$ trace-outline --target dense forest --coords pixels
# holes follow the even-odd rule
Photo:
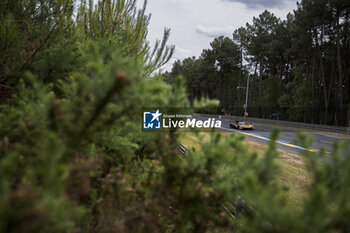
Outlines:
[[[248,111],[250,116],[269,118],[271,113],[280,113],[283,119],[296,121],[348,126],[350,110],[350,2],[346,0],[303,0],[297,4],[297,9],[287,15],[286,19],[282,20],[266,10],[253,19],[251,23],[234,31],[232,38],[224,37],[215,38],[211,43],[209,49],[204,49],[199,58],[191,57],[174,63],[171,72],[166,74],[166,78],[169,82],[180,73],[185,77],[188,96],[190,100],[198,99],[203,96],[220,100],[220,107],[228,113],[243,115],[243,106],[245,102],[245,89],[237,87],[247,86],[247,76],[250,75],[250,81]]]
[[[303,187],[307,193],[296,207],[290,204],[290,189],[281,178],[276,143],[278,132],[274,131],[266,151],[257,153],[246,148],[245,137],[233,134],[225,137],[219,132],[207,132],[206,139],[195,130],[192,134],[199,139],[198,148],[190,148],[185,156],[180,156],[178,146],[183,135],[177,129],[148,134],[141,130],[142,108],[160,106],[174,108],[193,105],[199,108],[218,105],[217,101],[203,98],[199,101],[192,101],[202,96],[221,99],[221,106],[230,106],[228,83],[236,72],[243,83],[248,73],[246,61],[250,61],[261,80],[261,105],[266,104],[267,81],[274,79],[277,86],[281,85],[286,101],[308,91],[309,80],[302,78],[303,69],[314,75],[314,95],[322,95],[322,77],[334,73],[326,79],[329,110],[334,102],[338,80],[344,76],[342,98],[338,102],[338,113],[349,98],[346,91],[349,71],[345,69],[348,42],[346,38],[347,11],[337,11],[338,22],[332,21],[316,30],[324,29],[317,51],[312,42],[299,44],[311,46],[308,50],[298,47],[301,52],[293,58],[283,50],[286,43],[273,40],[276,47],[249,47],[259,42],[256,38],[252,44],[245,41],[256,37],[237,37],[236,41],[226,38],[218,38],[212,43],[213,49],[205,51],[200,59],[189,59],[176,65],[173,71],[186,68],[188,63],[199,68],[195,71],[191,68],[193,79],[184,74],[191,94],[189,101],[182,76],[171,79],[171,86],[163,81],[170,76],[154,75],[172,56],[175,47],[166,44],[171,32],[165,28],[163,38],[151,46],[146,39],[150,16],[145,14],[146,1],[142,9],[137,9],[135,0],[74,1],[70,0],[1,0],[0,6],[0,233],[81,233],[194,232],[350,232],[350,148],[346,142],[336,143],[331,157],[322,150],[317,154],[304,150],[302,164],[307,170],[308,183]],[[300,133],[299,139],[302,146],[309,149],[312,145],[312,138]],[[221,70],[209,65],[199,69],[204,62],[215,63],[214,57],[224,53],[219,61]],[[253,30],[253,28],[241,29],[235,34],[242,35]],[[332,38],[333,28],[339,31],[341,38]],[[277,21],[276,25],[283,31],[287,25]],[[315,98],[315,106],[321,105],[323,100]],[[299,100],[310,104],[307,95]],[[298,36],[306,36],[310,34],[295,32]],[[214,73],[220,80],[210,79]],[[253,77],[252,85],[260,84]],[[270,98],[280,98],[272,92]],[[204,73],[209,77],[201,81]],[[299,30],[295,23],[294,18],[292,26]],[[271,56],[274,51],[281,56]],[[224,54],[235,54],[234,58]],[[281,89],[271,87],[275,92]]]

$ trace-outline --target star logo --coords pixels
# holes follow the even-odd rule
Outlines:
[[[158,122],[159,120],[159,116],[161,116],[161,113],[159,113],[159,108],[155,113],[151,113],[151,114],[153,117],[151,121],[152,122],[157,119]]]
[[[155,112],[143,112],[143,129],[160,129],[161,127],[161,117],[162,113],[160,113],[159,109]]]

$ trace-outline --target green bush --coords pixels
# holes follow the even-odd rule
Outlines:
[[[0,232],[233,232],[348,232],[350,166],[348,145],[343,144],[335,145],[333,156],[305,154],[313,180],[308,198],[301,210],[290,209],[286,204],[286,190],[276,180],[279,169],[273,160],[278,156],[275,143],[271,142],[269,148],[263,156],[249,152],[244,143],[244,138],[233,135],[227,140],[212,131],[210,141],[202,140],[201,150],[190,149],[185,159],[178,155],[179,132],[173,131],[154,133],[141,132],[141,113],[143,107],[178,107],[189,106],[181,76],[170,86],[164,83],[160,77],[151,79],[147,76],[169,59],[173,48],[164,46],[169,34],[165,31],[164,43],[160,43],[152,53],[145,41],[145,35],[148,17],[141,10],[138,15],[132,13],[135,6],[133,1],[104,1],[94,8],[85,3],[79,7],[77,19],[72,24],[73,1],[32,1],[5,1],[1,15],[1,26],[32,38],[23,27],[38,26],[37,33],[44,37],[50,32],[38,30],[51,22],[52,36],[66,40],[57,40],[50,36],[47,40],[33,39],[34,46],[39,43],[36,54],[29,53],[26,49],[31,43],[29,39],[21,42],[11,39],[12,47],[4,52],[10,59],[3,62],[1,67],[3,86],[7,87],[0,106]],[[25,17],[7,21],[17,14],[30,15],[31,6],[41,5],[50,14],[33,17],[38,21],[30,22]],[[15,64],[9,64],[19,53],[28,59],[15,59]],[[204,101],[196,104],[200,108],[213,103]],[[300,140],[310,146],[309,140],[303,134]],[[10,41],[1,34],[1,41]],[[276,131],[271,138],[277,139]]]

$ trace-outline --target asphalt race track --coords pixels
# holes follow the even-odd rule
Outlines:
[[[280,133],[278,142],[279,148],[293,152],[300,152],[300,150],[306,150],[306,148],[301,147],[300,142],[299,144],[297,138],[299,132],[307,132],[308,135],[314,138],[314,143],[312,147],[307,150],[314,152],[318,152],[322,148],[328,153],[332,152],[333,144],[337,142],[344,140],[350,140],[350,135],[340,134],[322,131],[316,131],[297,129],[286,127],[258,124],[254,124],[255,130],[241,130],[233,129],[229,127],[229,120],[222,120],[222,126],[221,131],[226,132],[240,134],[245,135],[249,140],[253,140],[259,142],[268,143],[270,137],[270,133],[274,128],[278,128]]]

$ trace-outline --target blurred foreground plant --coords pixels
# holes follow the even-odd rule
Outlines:
[[[0,110],[0,232],[233,232],[348,232],[349,198],[349,149],[342,144],[335,147],[333,156],[306,154],[310,171],[314,178],[309,197],[301,211],[287,208],[285,190],[276,180],[279,168],[274,161],[277,156],[276,146],[272,141],[263,157],[251,152],[245,147],[244,138],[233,135],[227,140],[213,131],[209,141],[202,140],[201,150],[191,150],[186,158],[179,157],[177,148],[181,134],[176,130],[148,133],[141,132],[142,107],[180,107],[189,106],[181,77],[176,79],[173,86],[166,85],[161,78],[148,79],[151,72],[167,61],[173,48],[166,46],[167,32],[163,41],[153,51],[149,50],[145,37],[148,19],[144,14],[144,10],[136,11],[134,1],[101,1],[94,7],[82,0],[76,20],[72,23],[73,1],[5,1],[4,6],[5,11],[1,11],[1,29],[11,29],[11,33],[25,33],[27,27],[37,26],[35,32],[42,36],[53,31],[46,41],[38,39],[30,42],[34,35],[19,43],[16,36],[5,38],[10,44],[5,50],[1,66],[1,82],[14,89],[4,95]],[[211,105],[216,102],[203,100],[194,103],[200,107]],[[14,65],[9,62],[24,53],[26,60],[18,59]],[[24,13],[23,18],[11,19],[18,12]],[[26,21],[30,10],[35,17]],[[273,142],[278,137],[275,131],[272,135]],[[34,6],[40,6],[44,9],[38,12]],[[25,50],[26,45],[33,50]]]

